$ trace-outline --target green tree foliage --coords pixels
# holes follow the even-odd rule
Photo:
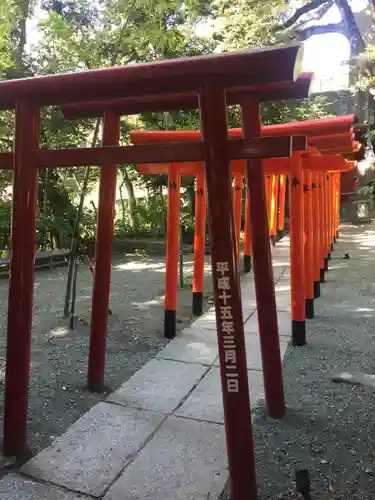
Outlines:
[[[0,5],[0,78],[3,78],[13,63],[12,58],[12,53],[10,39],[10,34],[12,29],[13,23],[13,6],[11,0],[4,0]]]
[[[270,2],[263,0],[239,0],[235,1],[227,0],[217,0],[214,4],[214,14],[217,19],[218,30],[215,34],[215,38],[220,41],[224,49],[227,50],[261,47],[274,44],[276,40],[274,29],[281,14],[290,8],[290,3],[286,0],[278,0]]]

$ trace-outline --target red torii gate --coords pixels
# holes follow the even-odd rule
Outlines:
[[[321,154],[342,154],[349,159],[355,160],[360,159],[363,153],[363,148],[353,154],[353,149],[350,143],[351,141],[359,138],[365,127],[360,125],[352,126],[358,121],[354,115],[349,115],[332,118],[315,120],[311,120],[266,126],[262,127],[262,135],[267,136],[279,135],[285,133],[296,133],[310,136],[312,146],[318,145]],[[162,142],[169,141],[168,136],[172,135],[172,140],[176,139],[175,133],[168,131],[147,132],[135,131],[133,133],[134,140],[141,143]],[[245,231],[244,254],[244,260],[245,272],[249,272],[251,268],[251,250],[250,231]],[[199,140],[200,135],[199,131],[177,131],[178,139],[182,141],[189,140]],[[241,137],[241,129],[232,129],[228,132],[234,137]],[[280,194],[283,200],[285,193],[284,179],[281,177],[281,185]],[[279,221],[282,227],[284,218],[282,212]],[[245,226],[249,229],[249,223]],[[120,107],[122,103],[118,103]]]
[[[345,116],[266,126],[261,127],[261,135],[265,137],[270,136],[274,137],[285,134],[307,135],[309,141],[313,136],[314,147],[321,147],[324,154],[350,153],[356,148],[358,143],[354,141],[353,124],[357,121],[354,115]],[[292,282],[292,339],[294,345],[304,345],[306,340],[306,307],[308,312],[308,316],[313,316],[311,299],[306,306],[304,295],[300,293],[300,289],[303,284],[303,243],[302,230],[291,233],[291,273],[295,278]],[[131,131],[131,139],[134,144],[166,143],[176,141],[199,141],[201,135],[200,131]],[[292,211],[296,219],[294,226],[303,228],[303,193],[296,183],[290,191],[290,204],[296,208]],[[291,170],[291,176],[303,185],[301,165],[301,157],[296,153],[290,162]],[[229,137],[240,137],[243,129],[229,129]],[[252,219],[253,231],[252,244],[256,246],[258,237],[254,230],[254,220],[258,218],[258,214]],[[324,271],[327,267],[329,255],[327,254],[320,275],[324,280]],[[250,252],[250,233],[247,231],[246,246],[246,251]],[[258,306],[260,310],[258,314],[260,333],[261,331],[261,320],[259,314],[263,315],[260,302]],[[315,286],[316,292],[319,286],[317,281]],[[175,297],[174,289],[171,297]],[[259,282],[259,287],[265,286]],[[250,216],[254,211],[250,209]]]
[[[259,104],[246,96],[242,104],[246,140],[227,141],[226,89],[244,90],[251,85],[252,89],[270,84],[275,86],[293,81],[299,48],[296,44],[290,47],[197,57],[180,60],[33,78],[0,82],[0,109],[16,109],[13,173],[12,252],[10,267],[6,379],[5,384],[4,455],[20,455],[25,450],[27,439],[27,412],[34,269],[36,189],[38,168],[59,166],[101,165],[108,178],[112,178],[116,164],[152,162],[205,161],[211,226],[211,247],[221,373],[230,480],[233,500],[256,499],[256,486],[242,312],[237,262],[234,252],[234,227],[230,201],[231,195],[229,160],[239,158],[252,158],[247,167],[248,181],[254,183],[250,171],[256,171],[260,182],[252,187],[264,187],[264,181],[261,158],[270,154],[270,149],[281,156],[288,156],[291,151],[290,137],[277,140],[260,139]],[[194,92],[198,94],[204,141],[196,144],[177,144],[162,146],[118,146],[119,118],[111,112],[106,113],[104,127],[104,147],[61,150],[40,150],[39,138],[40,106],[113,98],[121,96],[142,96],[165,93]],[[281,397],[273,410],[279,417],[285,412],[282,384],[275,388]],[[259,210],[265,214],[264,189],[261,190]],[[104,349],[105,339],[98,335],[98,341]],[[102,240],[103,230],[98,229],[97,240]],[[280,356],[277,348],[272,350],[276,360]],[[103,247],[101,241],[97,241],[97,250]],[[93,306],[98,307],[98,302],[94,295]],[[227,321],[222,314],[223,306],[226,310]],[[228,359],[226,351],[233,353]],[[10,155],[3,158],[6,164]],[[97,379],[99,390],[102,381]],[[249,141],[250,136],[259,137]],[[95,359],[94,365],[102,359]]]
[[[165,289],[165,309],[176,311],[177,299],[178,248],[180,220],[180,178],[184,176],[196,177],[194,252],[192,308],[193,315],[200,316],[203,312],[203,293],[204,271],[206,205],[205,198],[204,164],[199,162],[189,163],[184,162],[172,164],[144,164],[138,166],[138,173],[143,174],[168,174],[168,187],[167,238],[166,244],[167,250],[167,255]],[[231,162],[233,181],[233,205],[237,250],[238,258],[240,254],[240,240],[242,197],[242,184],[245,173],[245,166],[243,161],[235,160]],[[268,172],[273,170],[272,165],[284,164],[287,172],[288,159],[266,159],[263,163],[266,176],[268,176]],[[248,230],[250,225],[249,210],[246,196],[245,220]],[[166,325],[165,333],[168,338],[169,333]],[[249,242],[251,233],[245,235]],[[270,211],[268,206],[268,217],[270,220]],[[267,204],[270,205],[267,192]],[[277,214],[275,209],[273,215]]]
[[[258,309],[258,314],[267,409],[273,417],[280,417],[285,412],[282,378],[282,374],[278,334],[276,306],[268,233],[267,212],[264,188],[264,177],[261,163],[251,170],[251,178],[247,184],[252,194],[250,198],[250,212],[258,215],[251,220],[254,236],[254,270]],[[169,202],[167,236],[167,279],[170,283],[166,288],[164,331],[167,338],[173,338],[176,334],[176,307],[177,285],[177,260],[174,258],[178,253],[179,212],[176,208],[179,203],[180,175],[174,168],[169,177]],[[230,103],[242,102],[244,126],[251,114],[259,113],[259,101],[274,100],[285,96],[307,97],[312,75],[308,73],[303,75],[295,82],[278,86],[270,86],[263,89],[250,89],[236,93],[228,93],[228,99]],[[140,112],[139,101],[132,99],[115,100],[115,104],[108,101],[93,102],[86,104],[74,104],[63,106],[64,115],[68,118],[102,116],[108,108],[119,115],[129,113]],[[191,105],[190,95],[181,94],[162,101],[163,109],[184,108]],[[304,150],[306,143],[305,138],[293,137],[293,150]],[[200,188],[204,191],[204,181],[202,177],[199,181]],[[148,104],[151,105],[154,97],[148,96]],[[245,110],[244,101],[249,107],[252,102],[250,110]],[[235,232],[232,236],[234,247],[236,242]],[[197,105],[198,101],[195,96],[193,104]],[[194,297],[203,299],[203,294]],[[259,135],[259,124],[257,124],[257,135]],[[195,266],[199,265],[196,259]],[[249,135],[255,135],[255,131]]]
[[[330,245],[333,241],[335,233],[332,228],[338,225],[338,204],[334,214],[334,209],[325,223],[330,229],[330,237],[326,236],[322,222],[319,218],[318,200],[314,195],[314,211],[310,194],[312,187],[312,177],[321,176],[325,173],[345,172],[355,167],[355,162],[346,161],[339,155],[317,156],[317,152],[310,148],[308,152],[302,155],[303,188],[302,209],[306,208],[300,216],[300,208],[295,203],[291,205],[290,213],[293,230],[292,240],[301,242],[299,247],[294,246],[291,260],[296,261],[291,267],[292,299],[292,333],[294,321],[300,321],[301,317],[310,319],[314,317],[314,299],[320,295],[320,286],[321,272],[324,268],[325,258],[331,250]],[[162,164],[151,164],[137,166],[140,174],[165,173],[174,179],[184,175],[198,177],[203,174],[204,164],[197,162],[192,163]],[[290,175],[292,161],[285,159],[266,159],[264,163],[265,175],[271,176],[282,175]],[[201,263],[194,268],[194,281],[203,282],[204,248],[200,245],[194,245],[194,262]],[[245,169],[244,161],[236,160],[231,163],[233,177],[244,175]],[[173,200],[168,207],[169,212],[178,218],[179,197],[174,195],[174,190],[168,192]],[[197,209],[196,216],[196,227],[204,228],[205,212]],[[166,279],[166,294],[170,294],[172,302],[176,300],[177,291],[172,288],[168,290],[169,281]],[[304,345],[305,337],[296,337],[295,332],[292,336],[294,345]],[[171,281],[177,282],[176,270],[173,265],[169,272]],[[204,239],[204,229],[198,235],[198,242]],[[314,225],[314,242],[311,238]],[[301,253],[303,266],[298,265],[300,261]],[[177,227],[172,238],[176,239]],[[177,263],[177,254],[175,259]]]
[[[177,283],[173,276],[177,273],[175,258],[178,252],[178,239],[176,229],[179,224],[179,204],[177,209],[174,193],[180,189],[180,179],[175,171],[169,181],[174,190],[169,190],[168,203],[173,206],[175,210],[169,210],[167,233],[171,235],[167,237],[167,283],[172,267],[172,278],[166,287],[165,312],[164,328],[166,338],[173,338],[176,334],[176,305]],[[310,86],[312,78],[312,73],[302,73],[295,82],[280,85],[270,85],[266,87],[249,90],[231,91],[227,92],[227,104],[238,104],[246,97],[251,97],[258,102],[292,98],[304,98],[308,96]],[[121,115],[137,114],[141,112],[143,104],[136,98],[127,98],[108,101],[96,101],[80,104],[69,104],[62,107],[65,118],[69,119],[86,118],[93,118],[103,116],[105,112],[112,112]],[[150,111],[160,110],[159,111],[195,109],[199,106],[197,95],[192,93],[183,93],[179,94],[158,96],[157,104],[154,96],[147,96],[146,100]],[[203,260],[199,258],[194,260],[194,267],[199,267],[200,272],[195,273],[196,277],[193,284],[193,312],[198,315],[203,311]],[[205,190],[204,178],[199,173],[197,177],[197,190],[198,198],[197,211],[201,212],[206,210],[202,194]],[[234,197],[234,206],[241,204],[241,192],[238,188],[235,178]],[[200,235],[204,234],[204,227],[199,226],[196,233]],[[236,239],[239,243],[239,224],[236,224]],[[204,241],[197,241],[200,236],[194,239],[197,245],[204,245]],[[251,266],[251,258],[249,258],[246,265]],[[247,238],[247,246],[251,249],[251,244]],[[264,285],[265,290],[268,285]]]

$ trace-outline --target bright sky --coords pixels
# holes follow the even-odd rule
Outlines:
[[[348,82],[348,68],[345,63],[348,61],[350,53],[349,44],[346,38],[339,34],[327,34],[314,36],[305,42],[305,54],[304,58],[303,69],[315,72],[315,79],[312,91],[335,90],[342,88],[347,88]],[[324,24],[331,23],[338,23],[342,19],[338,10],[334,5],[320,23]],[[358,12],[366,9],[369,5],[369,0],[352,0],[351,5],[353,12]]]
[[[348,69],[345,63],[349,58],[349,44],[347,40],[344,36],[337,34],[326,34],[312,37],[304,43],[304,53],[303,70],[314,72],[314,80],[312,90],[314,92],[343,89],[348,87]]]

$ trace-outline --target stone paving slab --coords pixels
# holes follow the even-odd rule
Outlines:
[[[278,255],[273,255],[273,275],[275,284],[285,272],[285,270],[289,268],[290,264],[289,258],[289,253],[285,251],[284,254]],[[251,282],[253,285],[254,281],[254,276],[253,272],[245,275],[245,280],[241,283]]]
[[[0,482],[0,500],[88,500],[89,497],[80,494],[67,491],[46,483],[39,483],[29,478],[16,474],[7,474]]]
[[[279,242],[271,249],[272,255],[274,258],[280,256],[288,256],[290,253],[290,240],[289,240],[284,243]]]
[[[212,500],[220,495],[228,476],[219,369],[217,338],[214,307],[204,314],[166,346],[155,358],[145,365],[104,403],[100,403],[80,419],[62,436],[23,467],[22,472],[39,480],[50,482],[53,486],[26,480],[21,476],[14,476],[13,483],[0,483],[8,496],[0,496],[0,500],[13,499],[19,483],[25,491],[19,499],[49,498],[55,500],[54,494],[61,486],[73,491],[56,497],[65,500],[80,500],[82,493],[96,498],[104,496],[104,500],[122,500],[127,498],[137,500]],[[263,381],[256,311],[254,282],[249,275],[241,282],[246,338],[247,363],[252,406],[264,397]],[[287,295],[289,264],[289,243],[273,248],[273,266],[277,292],[278,308],[286,309],[278,313],[281,337],[280,342],[282,357],[286,350],[287,342],[283,335],[290,335],[290,318]]]
[[[273,262],[273,268],[286,267],[290,267],[290,245],[283,247],[276,246],[273,250],[272,254]]]
[[[186,328],[161,351],[157,354],[157,358],[173,360],[189,363],[194,363],[208,365],[212,365],[218,354],[217,335],[216,330],[208,329]]]
[[[244,317],[244,322],[246,322],[251,315],[255,312],[257,307],[255,290],[254,283],[253,281],[242,284],[241,297],[242,302],[247,309],[252,311],[252,314],[247,318]]]
[[[277,313],[278,321],[279,335],[283,340],[284,342],[291,337],[291,314],[287,311],[278,311]],[[254,334],[259,335],[258,322],[258,316],[256,311],[244,325],[245,334]]]
[[[289,267],[286,267],[281,277],[280,278],[279,283],[282,280],[289,280],[290,283],[291,277],[291,272]]]
[[[290,279],[283,275],[280,279],[275,285],[276,302],[277,312],[287,312],[291,313],[291,288]]]
[[[276,282],[275,278],[275,292],[277,291],[276,297],[276,301],[278,310],[287,310],[288,298],[290,303],[290,278],[284,274],[289,271],[283,266],[279,276]],[[253,280],[247,280],[242,283],[241,290],[242,302],[245,309],[253,311],[257,308],[255,287]],[[245,318],[244,321],[248,321]],[[283,307],[286,309],[281,309]]]
[[[130,407],[157,411],[168,414],[172,412],[180,402],[193,388],[199,381],[208,369],[206,366],[190,363],[177,362],[172,360],[152,359],[132,376],[129,380],[107,398],[107,401]]]
[[[276,303],[277,311],[282,311],[291,312],[291,291],[290,280],[286,278],[282,277],[275,285]],[[256,300],[255,290],[252,284],[246,283],[242,291],[242,301],[250,311],[251,308],[252,313],[244,319],[244,322],[247,322],[249,318],[251,318],[256,310],[257,305]]]
[[[262,370],[262,365],[261,356],[259,335],[245,335],[246,354],[247,366],[248,370]],[[288,341],[284,338],[280,336],[280,349],[282,359],[286,351],[288,345]],[[219,358],[217,358],[214,363],[214,366],[219,366]]]
[[[165,418],[163,414],[149,411],[141,411],[107,403],[99,403],[81,418],[63,435],[54,441],[52,445],[44,450],[24,465],[21,471],[33,477],[79,492],[88,494],[96,497],[102,495],[122,470],[131,456],[135,454]]]
[[[227,463],[225,437],[223,425],[197,421],[170,416],[163,424],[146,447],[142,450],[105,495],[104,500],[205,500],[218,498],[224,487],[227,477]]]
[[[289,264],[289,257],[282,259],[278,258],[278,266],[273,268],[274,272],[274,282],[276,283],[281,279],[285,272],[288,268]]]
[[[185,402],[174,414],[178,416],[211,422],[220,423],[224,422],[223,404],[222,397],[220,374],[220,369],[217,367],[212,367]],[[260,399],[264,399],[264,389],[262,372],[252,370],[248,372],[250,401],[253,407]]]
[[[261,356],[260,351],[260,343],[259,336],[255,335],[249,335],[245,337],[246,350],[247,366],[248,370],[262,370]],[[280,340],[280,349],[281,359],[283,359],[285,353],[288,345],[288,340],[281,337]]]
[[[216,318],[215,309],[216,308],[212,307],[203,315],[196,320],[191,324],[191,328],[195,328],[212,329],[216,330]],[[242,300],[243,308],[243,318],[245,322],[248,319],[254,311],[255,307],[252,303],[248,304],[245,300]]]

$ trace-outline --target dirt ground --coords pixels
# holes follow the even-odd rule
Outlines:
[[[34,319],[32,332],[29,419],[29,436],[30,454],[35,454],[48,445],[54,437],[60,435],[74,422],[94,405],[105,398],[108,394],[92,394],[85,390],[87,365],[89,328],[85,321],[77,321],[74,331],[67,329],[68,321],[62,317],[67,273],[66,266],[50,270],[37,271],[35,283]],[[165,269],[165,257],[149,257],[133,255],[125,255],[114,260],[113,265],[110,307],[113,313],[109,321],[105,384],[113,391],[124,382],[167,343],[163,336],[163,304]],[[2,278],[0,287],[0,420],[3,416],[3,404],[8,290],[8,281]],[[191,302],[192,256],[185,256],[185,288],[179,291],[177,316],[178,328],[182,329],[192,321]],[[77,292],[77,315],[89,323],[92,291],[92,277],[86,266],[81,264]],[[208,258],[205,264],[207,268],[205,290],[206,306],[211,296],[210,262]]]

